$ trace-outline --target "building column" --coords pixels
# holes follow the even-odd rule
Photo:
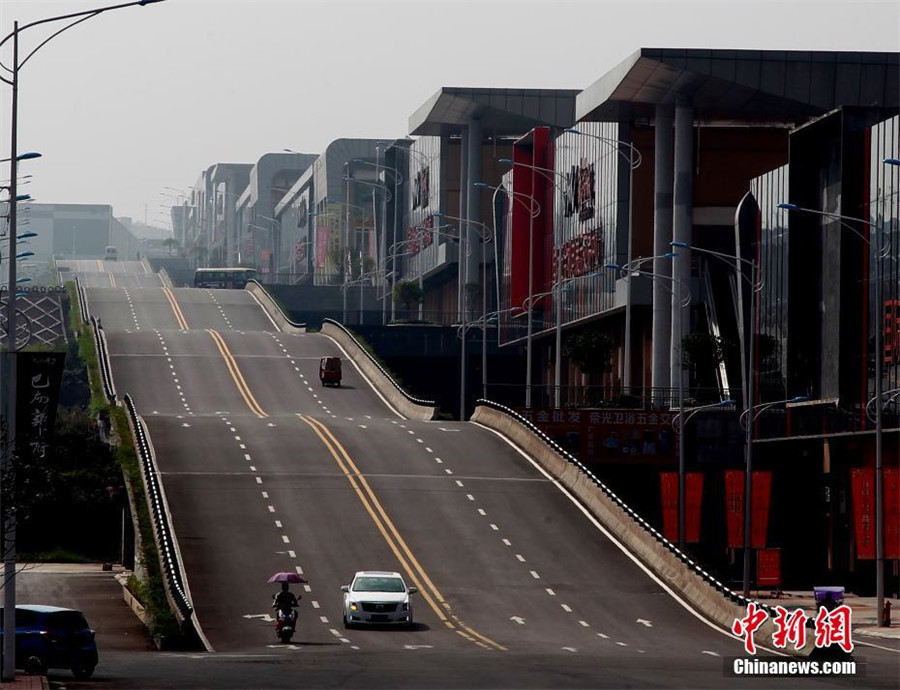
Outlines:
[[[468,143],[469,137],[468,128],[462,128],[460,143],[460,171],[459,175],[460,185],[458,217],[463,219],[467,217],[468,206],[467,205],[469,184],[468,177]],[[464,302],[465,271],[464,242],[466,223],[460,221],[459,226],[460,239],[458,245],[458,293],[457,317],[460,322],[463,316]]]
[[[467,157],[467,205],[465,235],[465,256],[460,258],[465,261],[465,285],[464,296],[466,300],[465,305],[467,320],[471,318],[474,310],[471,302],[474,298],[473,288],[479,284],[480,227],[474,223],[480,222],[481,192],[480,188],[474,187],[474,183],[482,180],[481,152],[482,136],[482,130],[480,120],[472,118],[468,123]]]
[[[677,242],[692,243],[693,192],[693,110],[691,97],[679,93],[676,97],[674,125],[674,174],[673,239]],[[679,279],[684,287],[685,295],[680,294],[679,283],[673,283],[674,293],[671,304],[672,308],[671,386],[673,390],[678,389],[684,373],[681,367],[681,339],[690,332],[690,306],[682,306],[683,299],[690,288],[690,251],[683,248],[676,248],[678,256],[673,260],[673,277]]]
[[[654,256],[661,257],[671,250],[673,215],[673,129],[674,113],[671,106],[661,104],[656,106],[654,131],[655,135],[654,220]],[[652,351],[651,386],[655,389],[662,389],[671,386],[670,362],[672,307],[670,280],[653,280],[652,323]],[[667,277],[672,275],[672,262],[668,259],[658,258],[653,261],[653,273]],[[667,403],[664,396],[654,396],[654,403]]]

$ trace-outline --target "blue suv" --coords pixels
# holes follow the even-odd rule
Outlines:
[[[16,665],[31,674],[44,675],[48,668],[71,670],[77,679],[87,679],[92,675],[98,662],[98,654],[95,639],[95,634],[80,611],[52,606],[34,605],[16,606]],[[0,642],[4,629],[2,608],[0,608]]]

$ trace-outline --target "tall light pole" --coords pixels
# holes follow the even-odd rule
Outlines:
[[[631,248],[633,232],[633,181],[634,171],[642,164],[642,155],[636,146],[632,142],[605,137],[574,128],[566,128],[565,133],[580,135],[599,141],[612,149],[629,164],[629,197],[628,220],[628,243],[626,261],[631,262]],[[631,331],[632,309],[631,288],[629,280],[626,287],[625,332],[624,342],[623,373],[623,388],[628,392],[631,386]]]
[[[723,401],[690,408],[682,408],[678,415],[674,418],[672,424],[673,428],[679,436],[679,490],[678,513],[678,544],[680,549],[684,549],[686,538],[685,518],[686,514],[686,496],[684,496],[686,471],[686,455],[684,430],[687,423],[693,416],[702,411],[706,410],[733,406],[736,401],[729,399]]]
[[[533,241],[534,221],[540,214],[542,209],[541,205],[533,196],[519,192],[508,190],[481,182],[475,182],[473,186],[502,191],[524,206],[529,211],[529,250],[528,254],[529,260],[528,293],[529,301],[534,293],[534,263],[533,259],[534,247]],[[532,343],[533,321],[533,309],[529,309],[527,317],[526,364],[526,393],[525,405],[529,410],[532,405]]]
[[[626,269],[616,264],[605,264],[603,268],[616,271],[620,275],[627,270],[628,282],[634,276],[644,276],[660,282],[671,293],[673,297],[680,300],[683,309],[690,304],[691,296],[689,289],[681,279],[648,271],[643,271],[632,268]],[[685,488],[686,466],[685,456],[682,450],[684,437],[680,435],[678,484],[679,508],[679,540],[683,547],[685,503]],[[683,320],[679,319],[678,331],[679,349],[679,373],[678,380],[679,384],[678,399],[679,417],[683,418],[685,412],[684,401],[684,378],[683,374],[684,366],[683,337]],[[664,258],[673,259],[678,255],[670,252]],[[671,288],[662,281],[666,281],[672,284]],[[675,292],[675,285],[678,289],[678,293]]]
[[[883,229],[869,220],[806,208],[790,203],[780,203],[778,208],[794,212],[804,213],[837,220],[843,228],[859,236],[874,253],[876,274],[875,297],[878,319],[875,330],[875,405],[876,423],[875,488],[876,568],[876,615],[879,626],[886,626],[886,619],[884,613],[884,513],[883,490],[883,413],[884,403],[882,361],[884,356],[883,349],[883,326],[880,322],[883,306],[883,261],[890,256],[891,246],[883,247]],[[870,237],[866,237],[850,224],[850,222],[863,224],[875,238],[874,246]],[[884,163],[888,165],[900,165],[900,160],[893,158],[885,158]]]
[[[54,37],[80,23],[107,11],[155,3],[163,0],[139,0],[132,2],[46,18],[21,25],[15,20],[13,31],[0,41],[0,48],[11,39],[13,44],[12,66],[9,70],[11,78],[0,76],[0,80],[11,86],[10,153],[10,195],[9,212],[10,234],[10,256],[16,256],[17,181],[16,176],[19,157],[17,149],[18,123],[18,97],[19,71],[37,51]],[[9,441],[15,429],[16,387],[16,312],[15,308],[16,280],[15,260],[9,263],[9,298],[7,306],[8,357],[8,393],[6,400],[7,441],[3,449],[3,463],[11,462],[15,452],[14,441]],[[5,630],[15,630],[15,526],[14,517],[9,517],[10,526],[6,532],[10,543],[4,554],[4,592]],[[19,58],[19,33],[35,26],[68,19],[75,20],[35,47],[20,63]],[[1,679],[6,683],[15,679],[15,634],[4,635]]]
[[[686,242],[674,241],[669,244],[676,248],[684,248],[711,256],[725,263],[730,269],[734,270],[738,280],[738,300],[741,307],[741,326],[739,330],[742,357],[746,360],[746,368],[744,388],[744,411],[753,409],[754,400],[755,366],[755,339],[753,331],[753,325],[758,306],[759,293],[762,289],[762,283],[757,277],[757,264],[755,258],[750,260],[734,255],[696,247]],[[750,528],[752,521],[752,506],[753,424],[749,422],[745,428],[745,472],[744,543],[742,583],[744,596],[749,596],[751,571],[751,551]],[[750,318],[745,321],[743,311],[743,287],[739,284],[741,279],[749,283],[751,291]],[[745,266],[749,271],[749,277],[744,274]]]

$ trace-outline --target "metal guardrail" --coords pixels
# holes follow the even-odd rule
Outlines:
[[[75,284],[78,301],[83,323],[87,326],[90,318],[87,305],[87,301],[85,296],[84,289],[77,275],[75,277]]]
[[[669,551],[693,571],[698,577],[735,603],[744,606],[752,601],[758,609],[764,609],[772,618],[778,614],[773,607],[752,599],[732,590],[702,568],[651,525],[620,498],[583,464],[574,456],[554,441],[536,426],[514,410],[498,403],[483,399],[478,399],[475,405],[483,405],[508,415],[524,426],[569,463],[573,464],[586,475],[595,486]],[[807,627],[812,626],[812,621],[807,621]]]
[[[339,322],[329,318],[325,318],[322,323],[329,323],[339,328],[346,333],[368,358],[372,363],[405,398],[414,404],[433,407],[437,406],[436,401],[419,399],[412,396],[403,389],[368,351],[361,345],[352,332]]]
[[[250,278],[247,282],[248,284],[252,283],[258,286],[268,297],[271,302],[288,324],[296,328],[307,328],[307,323],[298,323],[293,321],[289,318],[287,316],[276,301],[272,297],[266,289],[264,284],[260,283],[258,280]]]
[[[135,436],[136,446],[141,467],[152,520],[154,526],[159,556],[170,596],[184,618],[189,619],[194,609],[186,593],[183,575],[169,521],[164,497],[143,420],[138,415],[131,395],[125,394],[124,405],[131,421]]]
[[[98,363],[105,395],[110,403],[115,403],[116,398],[116,394],[113,383],[112,378],[105,338],[101,332],[101,328],[96,318],[91,317],[91,322],[94,332],[95,341],[97,345],[97,349]]]

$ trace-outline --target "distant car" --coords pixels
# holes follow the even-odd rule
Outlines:
[[[374,571],[361,571],[356,573],[351,584],[340,587],[343,593],[343,621],[345,629],[354,625],[375,624],[400,624],[410,628],[414,627],[412,603],[409,596],[417,592],[417,587],[407,587],[401,575],[396,572]]]
[[[71,670],[77,679],[87,679],[92,675],[98,662],[98,655],[94,632],[89,626],[84,616],[80,611],[52,606],[34,605],[16,605],[16,666],[31,674],[44,675],[49,668]],[[3,634],[3,609],[0,607],[0,642]]]

